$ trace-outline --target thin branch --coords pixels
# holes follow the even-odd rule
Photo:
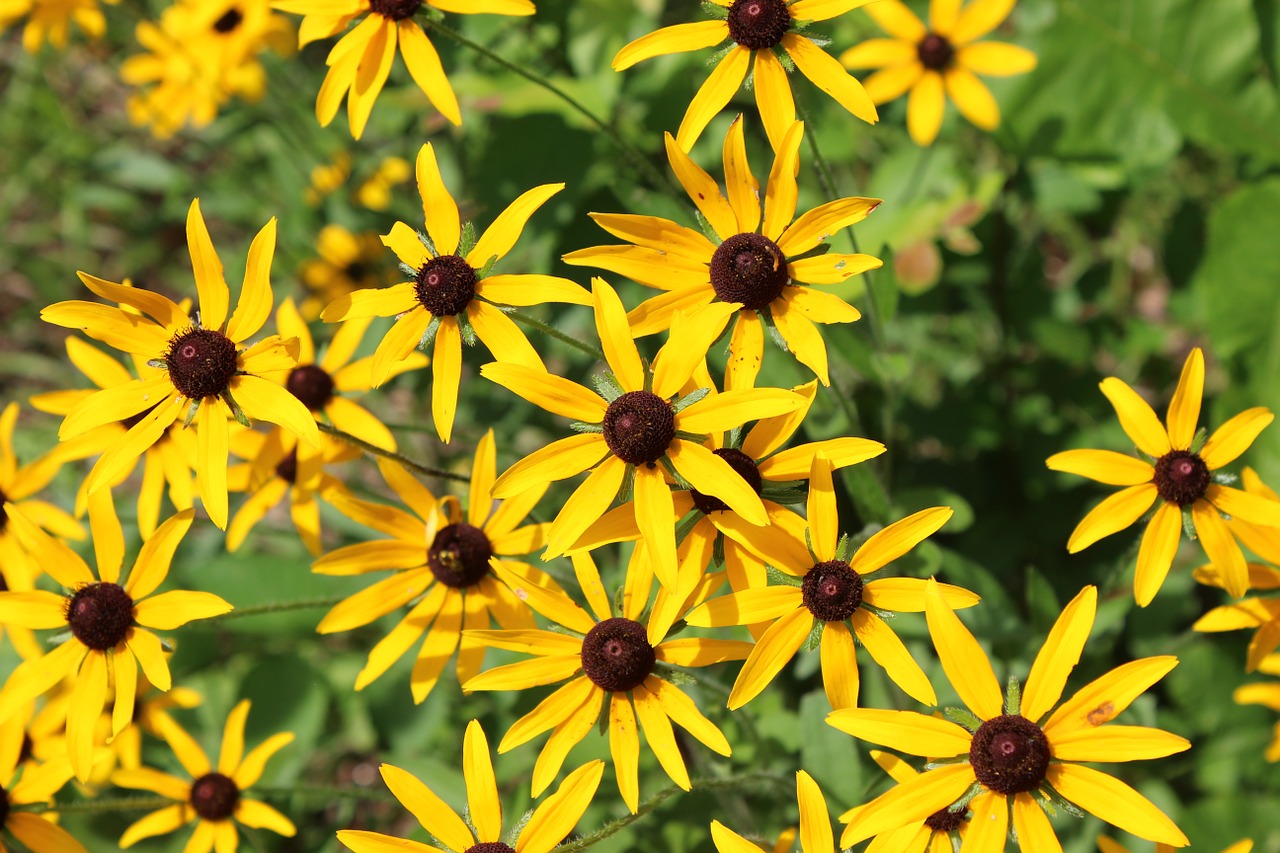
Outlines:
[[[321,431],[341,439],[363,450],[367,453],[394,461],[425,476],[433,477],[466,483],[470,482],[469,476],[420,464],[398,453],[381,448],[329,424],[318,422],[317,427]]]

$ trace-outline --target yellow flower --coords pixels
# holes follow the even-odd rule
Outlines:
[[[1233,692],[1233,701],[1239,704],[1261,704],[1280,713],[1280,683],[1276,682],[1243,684]],[[1262,660],[1257,667],[1258,671],[1266,674],[1280,676],[1280,653],[1272,653]],[[1265,754],[1266,760],[1270,762],[1280,761],[1280,722],[1276,722],[1274,729],[1273,739]]]
[[[857,321],[859,312],[835,295],[807,285],[832,285],[883,264],[870,255],[831,253],[808,256],[832,234],[862,220],[881,203],[880,199],[849,197],[825,203],[794,219],[798,195],[796,179],[803,123],[789,124],[770,173],[762,206],[758,183],[747,164],[741,117],[729,129],[723,148],[726,193],[666,135],[666,147],[672,170],[714,231],[718,245],[701,232],[655,216],[591,213],[591,217],[606,231],[634,245],[593,247],[572,252],[562,258],[567,264],[599,267],[665,292],[634,308],[627,318],[635,335],[644,336],[669,328],[677,312],[697,315],[696,323],[714,326],[715,333],[707,337],[707,348],[732,322],[731,355],[725,383],[727,390],[751,387],[761,364],[766,328],[777,332],[797,358],[829,385],[826,345],[814,325]]]
[[[830,853],[834,848],[834,839],[825,798],[815,780],[806,771],[797,771],[797,797],[800,814],[799,836],[803,853]],[[717,820],[711,822],[712,838],[718,853],[759,853],[761,848],[726,827]],[[776,853],[783,853],[790,850],[794,837],[794,831],[785,843],[781,838],[775,848]]]
[[[1247,650],[1246,672],[1254,672],[1263,660],[1280,646],[1280,598],[1274,597],[1263,598],[1253,597],[1215,608],[1204,615],[1192,626],[1194,630],[1202,632],[1218,632],[1256,628]],[[1250,589],[1265,590],[1280,590],[1280,570],[1251,562],[1248,566],[1248,584]],[[1222,580],[1210,565],[1196,569],[1194,576],[1196,580],[1204,584],[1222,587]]]
[[[953,853],[957,848],[954,839],[958,838],[962,841],[967,837],[970,827],[968,808],[953,811],[945,807],[926,817],[922,824],[915,824],[880,834],[867,849],[874,851],[887,850],[896,853]],[[916,778],[920,774],[898,756],[878,750],[871,750],[870,754],[874,761],[898,783],[905,783]],[[848,821],[856,821],[859,808],[854,808],[843,818]]]
[[[779,151],[797,114],[786,70],[791,65],[856,117],[873,124],[878,120],[876,108],[864,87],[802,31],[811,22],[828,20],[864,5],[871,0],[793,0],[711,0],[724,10],[724,18],[665,27],[631,42],[619,51],[611,66],[620,72],[643,60],[662,55],[699,50],[716,46],[728,39],[733,43],[717,60],[715,68],[692,99],[675,138],[681,151],[688,152],[709,122],[728,103],[750,73],[759,111],[772,147]]]
[[[386,210],[391,204],[391,191],[395,186],[408,180],[413,174],[410,164],[402,157],[392,156],[383,159],[373,174],[359,186],[355,195],[357,202],[370,209],[379,211]]]
[[[411,280],[384,289],[355,291],[331,303],[320,315],[325,322],[401,315],[376,349],[372,365],[372,384],[377,387],[393,374],[397,363],[409,357],[419,345],[434,338],[432,412],[441,441],[450,441],[461,377],[462,345],[478,337],[498,360],[544,370],[543,363],[522,332],[497,305],[528,306],[551,302],[589,304],[589,295],[579,285],[559,277],[531,274],[490,274],[494,264],[510,252],[531,215],[565,185],[548,183],[527,191],[508,206],[472,244],[471,226],[463,227],[455,201],[445,188],[431,144],[421,147],[417,160],[417,183],[422,200],[427,234],[423,235],[399,221],[382,240],[398,256]]]
[[[1104,836],[1098,836],[1097,841],[1099,853],[1128,853],[1127,849],[1113,840]],[[1253,840],[1245,839],[1231,845],[1221,853],[1250,853],[1253,848]],[[1175,848],[1166,844],[1156,844],[1155,853],[1172,853]]]
[[[99,457],[85,484],[89,494],[110,483],[158,440],[180,416],[195,422],[198,446],[195,461],[198,489],[206,511],[217,526],[225,529],[227,521],[226,475],[230,417],[245,421],[247,416],[279,424],[313,446],[318,444],[318,431],[310,412],[298,399],[260,374],[290,370],[296,364],[298,344],[273,335],[245,349],[240,346],[260,329],[272,310],[273,299],[269,275],[275,242],[276,220],[270,220],[252,242],[239,301],[228,321],[229,291],[196,199],[188,210],[187,235],[201,310],[194,319],[163,295],[106,281],[83,272],[77,273],[89,289],[103,298],[137,309],[141,314],[95,303],[71,300],[47,307],[40,316],[49,323],[82,330],[89,336],[162,367],[162,373],[99,391],[81,402],[64,420],[59,435],[66,440],[106,424],[141,416],[125,435]]]
[[[513,16],[533,15],[536,7],[528,0],[487,0],[465,3],[450,0],[274,0],[274,9],[306,16],[300,25],[299,46],[340,33],[356,18],[365,17],[333,47],[326,60],[329,68],[317,98],[316,115],[322,126],[329,125],[346,95],[351,136],[360,139],[376,99],[388,79],[397,44],[411,77],[439,112],[455,125],[462,123],[457,100],[436,51],[422,27],[412,19],[424,6],[458,14],[486,13]]]
[[[334,160],[314,166],[310,173],[310,184],[304,194],[304,199],[308,205],[317,206],[329,195],[336,191],[350,177],[351,167],[351,156],[346,150],[340,150],[334,156]]]
[[[298,308],[305,319],[312,320],[318,317],[322,309],[339,297],[360,289],[388,286],[396,281],[393,272],[384,268],[385,248],[375,233],[354,233],[338,225],[326,225],[321,229],[316,242],[318,258],[308,260],[300,266],[299,275],[309,293]]]
[[[1125,488],[1096,506],[1077,526],[1067,545],[1072,554],[1135,523],[1158,501],[1159,506],[1143,534],[1134,581],[1135,598],[1141,607],[1149,604],[1161,587],[1176,555],[1182,529],[1193,527],[1230,595],[1240,597],[1247,589],[1247,563],[1222,515],[1269,527],[1280,526],[1280,501],[1232,488],[1216,472],[1239,457],[1274,417],[1265,407],[1255,407],[1240,413],[1218,428],[1198,450],[1194,449],[1204,380],[1204,360],[1198,347],[1188,356],[1163,426],[1150,406],[1120,378],[1108,377],[1099,385],[1114,407],[1124,430],[1147,461],[1107,450],[1070,450],[1049,457],[1047,467]]]
[[[604,763],[598,759],[591,761],[569,774],[559,788],[520,823],[509,843],[501,841],[503,820],[501,803],[488,742],[478,721],[472,720],[467,726],[463,743],[463,765],[468,807],[465,821],[425,784],[405,770],[390,764],[381,765],[380,772],[389,789],[431,836],[453,851],[484,851],[488,853],[548,853],[566,838],[588,808],[602,778]],[[415,853],[440,853],[438,848],[409,840],[368,831],[339,830],[337,839],[355,853],[382,853],[393,850]]]
[[[23,47],[29,53],[37,53],[46,40],[58,50],[64,49],[67,45],[70,28],[72,22],[88,36],[93,39],[101,38],[106,28],[105,18],[96,0],[1,0],[0,5],[0,32],[26,15],[28,19],[22,34]],[[111,5],[119,0],[102,0]]]
[[[870,39],[845,51],[839,59],[848,69],[881,69],[865,80],[866,91],[877,105],[889,102],[908,92],[908,131],[917,145],[928,146],[935,140],[943,119],[947,94],[964,116],[983,130],[992,131],[999,125],[1000,114],[997,102],[977,74],[1002,77],[1030,72],[1036,65],[1036,54],[1019,46],[997,42],[975,42],[998,27],[1012,11],[1014,0],[973,0],[962,10],[962,0],[931,0],[929,27],[899,0],[882,0],[868,5],[865,10],[892,38]]]
[[[22,758],[23,746],[26,735],[23,717],[14,717],[0,725],[0,825],[31,853],[87,853],[84,847],[63,829],[47,819],[50,815],[40,815],[21,810],[21,806],[51,802],[54,794],[68,782],[73,774],[66,754],[39,764]]]
[[[494,484],[493,497],[504,498],[594,469],[562,507],[551,527],[544,560],[568,552],[620,492],[633,491],[635,521],[654,556],[662,585],[671,587],[677,562],[673,499],[665,474],[723,502],[751,525],[765,525],[769,519],[759,495],[728,463],[703,445],[702,433],[731,429],[753,419],[772,417],[801,408],[801,396],[781,389],[739,389],[710,397],[700,391],[675,399],[700,362],[717,329],[681,316],[649,369],[638,354],[619,296],[600,278],[593,279],[596,326],[612,377],[600,381],[595,392],[564,378],[525,365],[493,363],[483,366],[480,374],[542,408],[577,421],[578,435],[556,441],[509,467]]]
[[[1149,800],[1116,778],[1078,762],[1117,762],[1160,758],[1186,750],[1191,745],[1181,737],[1148,727],[1105,725],[1177,664],[1174,656],[1151,657],[1125,664],[1091,682],[1046,718],[1078,662],[1096,615],[1096,588],[1088,585],[1064,609],[1036,657],[1023,691],[1012,678],[1003,696],[985,652],[956,616],[932,580],[926,594],[926,615],[931,636],[946,677],[970,710],[954,709],[948,715],[964,724],[913,712],[849,708],[832,712],[827,721],[836,728],[861,739],[941,763],[841,817],[849,823],[840,841],[844,847],[898,828],[919,827],[940,809],[969,806],[973,812],[964,847],[973,853],[999,853],[1005,849],[1010,820],[1021,850],[1031,853],[1050,853],[1062,850],[1040,802],[1072,804],[1137,837],[1182,847],[1189,843],[1177,826]]]
[[[699,667],[744,658],[751,646],[745,642],[699,638],[664,639],[690,603],[724,580],[718,576],[703,578],[701,565],[681,565],[682,590],[674,594],[661,586],[646,623],[641,622],[654,580],[654,564],[642,543],[635,548],[627,570],[620,616],[615,617],[594,561],[585,553],[572,557],[578,581],[590,607],[590,614],[558,589],[533,585],[495,560],[494,571],[528,606],[572,633],[536,629],[466,632],[466,636],[480,644],[535,655],[532,659],[495,668],[465,681],[463,690],[524,690],[570,679],[510,728],[498,748],[501,754],[553,729],[534,767],[531,792],[535,798],[555,779],[568,751],[596,727],[608,696],[609,743],[619,791],[631,812],[638,809],[640,730],[668,776],[687,792],[692,786],[671,725],[675,723],[720,755],[730,756],[730,746],[721,731],[699,711],[691,698],[672,682],[661,678],[659,664],[681,667]]]
[[[111,780],[121,787],[150,791],[177,802],[155,811],[132,824],[119,839],[120,848],[127,848],[140,840],[172,832],[196,819],[198,825],[184,848],[185,853],[227,853],[238,849],[237,822],[254,829],[267,829],[284,836],[294,836],[296,827],[283,815],[266,803],[246,797],[247,790],[259,780],[267,762],[276,752],[293,741],[294,735],[288,732],[274,734],[245,754],[245,725],[250,706],[249,700],[241,700],[228,715],[217,764],[213,765],[195,740],[171,718],[164,718],[158,725],[160,732],[192,781],[146,767],[119,770]]]
[[[71,593],[67,596],[40,590],[0,593],[0,620],[34,629],[63,629],[67,638],[43,657],[23,663],[11,674],[0,697],[0,720],[6,719],[18,708],[54,687],[64,676],[74,672],[76,685],[67,719],[67,735],[72,766],[81,782],[87,779],[92,763],[94,726],[106,702],[109,678],[116,687],[111,732],[117,735],[132,721],[139,666],[155,688],[167,692],[172,681],[160,638],[146,628],[164,631],[232,610],[231,605],[212,593],[174,590],[151,596],[167,575],[174,552],[192,523],[192,511],[186,510],[167,520],[143,546],[123,586],[119,583],[125,548],[123,534],[107,491],[89,507],[98,572],[96,576],[76,553],[44,533],[11,503],[5,507],[13,524],[42,568]]]
[[[855,636],[898,686],[922,703],[933,704],[937,699],[927,677],[879,612],[918,612],[924,609],[925,580],[910,578],[863,580],[909,551],[944,525],[954,512],[945,506],[922,510],[875,533],[847,560],[847,542],[840,538],[831,461],[819,453],[811,461],[807,510],[809,546],[786,537],[786,546],[764,555],[765,561],[796,579],[795,583],[751,589],[716,598],[701,605],[685,618],[691,626],[720,627],[773,621],[752,650],[734,684],[727,705],[735,711],[759,694],[794,656],[815,631],[820,639],[822,677],[826,694],[833,708],[855,707],[858,700],[859,680],[854,641]],[[978,595],[946,584],[941,589],[953,606],[968,607],[977,603]],[[761,542],[755,547],[768,548],[773,542]]]
[[[316,573],[347,576],[394,569],[393,574],[335,605],[317,626],[320,634],[347,631],[367,624],[417,599],[400,623],[372,649],[354,687],[359,691],[386,672],[425,632],[426,636],[412,671],[411,686],[415,702],[422,702],[435,686],[448,660],[458,651],[457,674],[461,683],[480,670],[486,650],[462,636],[462,629],[487,628],[493,619],[506,628],[531,628],[534,624],[526,605],[495,579],[490,567],[490,557],[529,583],[540,587],[556,585],[545,572],[509,557],[527,554],[544,545],[546,524],[521,525],[545,489],[536,489],[493,508],[488,496],[496,467],[496,449],[492,429],[478,443],[471,476],[470,498],[464,519],[456,498],[438,499],[399,465],[384,459],[377,460],[384,479],[412,512],[363,501],[338,491],[327,498],[344,515],[394,538],[353,544],[330,552],[312,565]]]

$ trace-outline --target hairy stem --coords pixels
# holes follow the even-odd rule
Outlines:
[[[531,316],[518,311],[504,311],[509,318],[523,325],[541,332],[593,357],[596,361],[606,361],[605,356],[602,350],[575,338]]]
[[[367,453],[394,461],[422,475],[466,483],[471,481],[469,476],[420,464],[400,454],[374,445],[329,424],[317,422],[319,430],[343,440],[363,450]]]
[[[332,607],[344,600],[348,596],[342,595],[282,602],[273,602],[235,609],[226,613],[200,620],[194,627],[215,622],[260,615],[308,609],[320,609]]]

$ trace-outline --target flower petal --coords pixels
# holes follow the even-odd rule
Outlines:
[[[942,123],[945,111],[945,87],[942,75],[933,70],[925,70],[921,67],[922,73],[910,89],[907,121],[909,134],[917,145],[928,146],[936,139]],[[903,78],[909,73],[914,77],[914,66],[908,66],[909,71],[905,73]],[[887,83],[882,83],[883,90],[891,88]],[[879,93],[882,97],[884,92]]]
[[[1248,569],[1243,553],[1217,509],[1204,500],[1197,500],[1191,507],[1192,516],[1198,538],[1215,569],[1222,579],[1227,593],[1238,599],[1248,591]]]
[[[744,664],[733,686],[728,703],[729,710],[737,710],[759,694],[794,656],[812,629],[815,619],[806,608],[797,608],[776,620],[759,640]]]
[[[942,527],[954,515],[950,507],[933,507],[922,510],[891,524],[871,536],[858,550],[849,562],[851,568],[866,577],[906,554],[922,541]]]
[[[953,43],[963,44],[979,39],[996,29],[1010,14],[1017,0],[973,0],[959,14],[949,36]]]
[[[877,615],[866,609],[859,609],[852,617],[854,633],[874,659],[903,691],[923,704],[934,706],[937,702],[936,695],[929,680],[891,627]]]
[[[944,766],[921,774],[914,779],[898,785],[860,808],[841,836],[840,843],[842,847],[850,847],[858,842],[887,831],[920,821],[957,800],[973,783],[975,779],[972,767],[966,764]],[[848,812],[840,818],[848,819]]]
[[[843,622],[830,622],[824,627],[820,644],[820,663],[824,690],[829,703],[834,710],[856,707],[860,683],[856,652],[853,636]]]
[[[547,483],[569,478],[597,465],[605,457],[611,458],[607,446],[599,434],[585,433],[558,440],[527,456],[507,469],[495,482],[491,492],[494,498],[503,499],[514,498],[529,489],[544,487]]]
[[[223,273],[223,268],[214,248],[200,210],[199,198],[193,200],[189,208],[186,223],[186,235],[198,293],[200,325],[206,329],[221,329],[226,318],[229,305],[229,291]]]
[[[422,202],[425,226],[437,253],[441,255],[456,254],[459,245],[461,230],[460,216],[456,203],[443,182],[433,145],[428,143],[421,147],[418,153],[415,166],[417,185]],[[418,266],[407,259],[401,258],[412,266]]]
[[[1211,470],[1217,470],[1229,464],[1241,455],[1253,442],[1264,428],[1271,423],[1274,417],[1270,411],[1262,407],[1255,407],[1242,412],[1229,420],[1212,433],[1200,451],[1200,457]]]
[[[1106,450],[1077,449],[1057,453],[1045,460],[1047,467],[1051,470],[1083,476],[1108,485],[1133,486],[1151,482],[1154,476],[1153,465],[1135,457]]]
[[[723,41],[728,35],[727,24],[721,20],[709,20],[664,27],[630,42],[617,53],[611,65],[614,71],[622,71],[644,60],[659,56],[692,51],[712,47]]]
[[[715,232],[722,240],[739,233],[736,214],[714,179],[700,167],[677,145],[673,136],[668,132],[663,135],[669,164],[681,185]]]
[[[548,853],[571,833],[591,803],[604,772],[604,761],[593,760],[569,774],[553,794],[541,802],[521,831],[515,847],[516,853]]]
[[[1051,741],[1065,733],[1079,728],[1100,726],[1113,719],[1127,708],[1135,699],[1163,677],[1177,665],[1178,659],[1172,656],[1160,656],[1141,659],[1121,665],[1086,685],[1055,711],[1042,727]]]
[[[156,630],[173,630],[195,620],[205,619],[233,611],[232,605],[213,593],[194,591],[172,590],[138,602],[135,606],[135,617],[138,623]]]
[[[1085,766],[1070,764],[1052,764],[1048,771],[1046,779],[1064,798],[1116,827],[1144,839],[1180,847],[1188,846],[1189,841],[1168,816],[1131,787],[1109,775]]]
[[[788,258],[803,254],[814,248],[833,234],[864,219],[882,203],[881,198],[847,197],[824,203],[800,216],[780,237],[777,242]]]
[[[1204,361],[1201,349],[1197,347],[1192,349],[1185,363],[1174,395],[1168,407],[1166,421],[1170,443],[1175,450],[1189,450],[1197,430],[1203,392],[1204,374]]]
[[[752,79],[757,105],[770,145],[775,151],[785,145],[787,131],[796,121],[795,105],[786,70],[770,50],[759,50],[754,53],[754,64]],[[739,231],[752,232],[757,227],[753,224],[749,228],[743,227]]]
[[[1139,726],[1109,725],[1095,728],[1079,728],[1072,731],[1056,733],[1052,741],[1052,753],[1055,760],[1074,762],[1104,762],[1108,763],[1163,758],[1189,749],[1191,745],[1185,738],[1157,729]]]
[[[931,579],[926,595],[926,616],[930,633],[940,661],[949,680],[962,700],[982,720],[988,720],[1003,714],[1003,696],[989,660],[979,644],[947,604],[936,587],[936,582]]]
[[[1172,449],[1167,432],[1150,406],[1128,385],[1116,377],[1109,377],[1099,384],[1101,389],[1111,402],[1125,432],[1140,450],[1149,456],[1160,457]]]
[[[383,779],[393,794],[430,834],[455,851],[464,851],[475,845],[475,841],[469,828],[443,801],[422,782],[408,772],[390,764],[382,764],[380,770]]]
[[[816,86],[829,95],[854,116],[870,124],[878,122],[878,113],[875,105],[860,82],[855,78],[836,60],[809,39],[792,31],[782,37],[781,46],[795,63],[797,69]]]
[[[956,61],[973,72],[982,75],[1002,77],[1026,73],[1034,69],[1037,64],[1036,54],[1026,48],[1013,44],[988,41],[960,46],[957,51]]]
[[[736,92],[745,78],[753,51],[741,45],[735,45],[720,61],[694,96],[679,126],[676,137],[677,143],[682,150],[689,151],[712,118],[720,112]]]
[[[998,127],[1000,120],[1000,112],[997,102],[988,88],[975,74],[959,66],[953,66],[944,73],[944,80],[946,91],[963,116],[976,126],[987,131],[993,131]]]
[[[1085,587],[1062,611],[1037,655],[1022,693],[1020,714],[1034,723],[1046,714],[1060,698],[1070,673],[1078,663],[1096,616],[1097,588],[1091,585]]]
[[[508,254],[520,236],[529,218],[552,197],[565,188],[563,183],[542,184],[524,192],[506,207],[481,235],[466,259],[473,267],[482,268],[492,259],[500,260]]]
[[[734,472],[729,465],[706,448],[689,441],[677,438],[668,448],[668,457],[676,471],[697,490],[704,494],[719,498],[734,512],[748,522],[758,526],[767,523],[768,516],[759,497],[746,481]]]
[[[429,39],[417,23],[409,19],[398,21],[398,34],[401,46],[401,54],[414,81],[425,94],[438,111],[456,126],[461,125],[461,115],[456,96],[441,63],[437,52]]]
[[[274,304],[273,294],[270,282],[270,275],[276,240],[276,220],[274,216],[256,235],[250,247],[240,295],[227,327],[227,336],[238,344],[258,332],[269,316]]]
[[[597,394],[576,383],[542,369],[516,364],[491,363],[481,366],[481,375],[540,407],[550,412],[586,423],[601,423],[607,407],[606,402]]]
[[[1070,553],[1077,553],[1105,537],[1127,528],[1139,520],[1150,508],[1157,498],[1157,491],[1155,485],[1149,482],[1127,488],[1104,499],[1079,522],[1068,541],[1067,548]]]

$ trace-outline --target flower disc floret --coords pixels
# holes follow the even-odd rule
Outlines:
[[[732,236],[723,241],[713,254],[709,266],[709,276],[713,290],[722,302],[741,303],[747,310],[762,310],[779,298],[789,281],[784,253],[775,242],[760,234],[745,233]]]
[[[489,561],[493,554],[492,546],[486,534],[479,528],[466,523],[449,524],[440,529],[428,550],[427,565],[437,580],[448,587],[459,589],[473,586],[489,573]]]
[[[602,690],[616,693],[629,691],[643,683],[653,670],[656,660],[655,649],[648,643],[647,630],[643,624],[630,619],[616,617],[602,621],[589,631],[583,640],[581,653],[582,667],[587,677]]]
[[[433,316],[454,316],[463,313],[474,297],[477,281],[476,272],[463,258],[456,255],[442,255],[430,259],[418,270],[415,282],[415,294],[420,304]]]
[[[502,842],[483,842],[470,847],[463,853],[515,853],[514,848]]]
[[[952,43],[946,37],[936,33],[930,32],[917,44],[917,54],[920,61],[925,68],[936,71],[944,71],[951,67],[954,60],[956,51]]]
[[[297,452],[295,448],[277,463],[275,470],[276,475],[289,484],[295,484],[297,476]]]
[[[675,414],[669,403],[650,391],[631,391],[623,394],[609,404],[602,421],[604,439],[611,452],[626,463],[637,465],[655,462],[665,454],[675,437]]]
[[[1045,779],[1051,756],[1049,741],[1038,725],[1019,715],[1001,715],[985,721],[973,735],[969,756],[977,781],[990,790],[1006,795],[1030,792],[1038,789]]]
[[[412,17],[422,5],[421,0],[370,0],[369,5],[371,11],[393,21],[398,21]]]
[[[213,29],[220,34],[226,34],[232,32],[238,28],[243,21],[244,16],[238,8],[232,8],[227,11],[214,22]]]
[[[99,651],[113,649],[126,639],[128,631],[134,624],[133,599],[122,587],[114,583],[101,582],[84,585],[73,594],[66,606],[66,618],[73,636],[91,650]]]
[[[734,472],[744,479],[757,495],[761,494],[763,482],[756,462],[749,456],[738,449],[730,448],[715,449],[712,453],[726,462]],[[695,507],[704,514],[725,511],[729,508],[721,499],[707,495],[694,489],[691,493],[691,498]]]
[[[942,808],[925,819],[924,824],[933,831],[948,833],[958,831],[964,823],[966,818],[965,810],[952,811],[948,808]]]
[[[1155,464],[1154,481],[1159,496],[1165,501],[1183,506],[1190,505],[1203,498],[1210,483],[1211,475],[1208,467],[1198,454],[1183,450],[1174,450],[1158,458]]]
[[[322,410],[332,399],[335,386],[332,376],[323,368],[314,364],[306,364],[295,368],[291,371],[286,382],[286,389],[313,412]]]
[[[175,336],[171,341],[165,357],[170,380],[179,393],[192,400],[221,396],[227,391],[238,369],[236,343],[224,334],[213,329],[193,328]]]
[[[730,37],[739,45],[754,50],[769,49],[779,44],[792,25],[792,18],[783,0],[735,0],[728,12],[727,21]]]
[[[232,817],[240,798],[240,790],[234,781],[227,776],[217,772],[210,772],[196,779],[191,786],[190,799],[192,807],[200,818],[210,821],[222,821]]]
[[[850,618],[862,603],[864,584],[862,577],[843,560],[831,560],[815,564],[804,577],[801,586],[803,603],[814,617],[825,622],[842,622]]]

